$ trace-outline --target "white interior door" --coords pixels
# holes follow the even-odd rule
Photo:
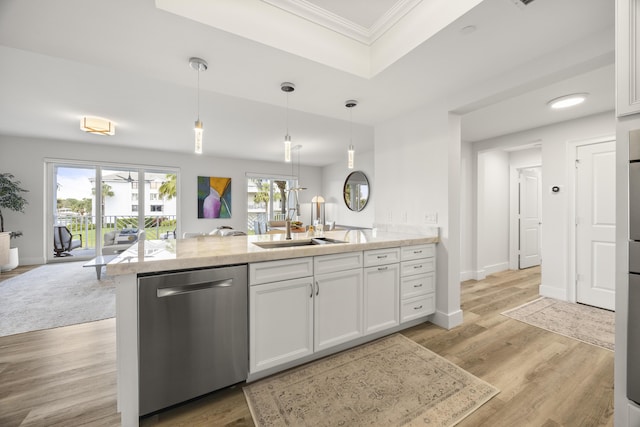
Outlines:
[[[578,302],[612,310],[615,308],[615,141],[579,146],[576,150],[576,293]]]
[[[540,248],[541,250],[541,179],[540,168],[530,168],[520,170],[519,225],[519,268],[522,269],[540,265],[541,261]]]

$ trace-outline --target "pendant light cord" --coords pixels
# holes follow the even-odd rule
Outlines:
[[[198,65],[197,80],[197,105],[198,117],[198,121],[200,121],[200,115],[199,117],[200,107],[200,65]]]

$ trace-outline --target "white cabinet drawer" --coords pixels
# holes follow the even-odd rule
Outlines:
[[[387,248],[381,249],[369,250],[364,252],[364,266],[367,267],[396,263],[400,261],[400,248]]]
[[[419,245],[405,246],[401,248],[401,260],[404,261],[414,260],[416,259],[434,257],[435,255],[435,244],[425,244],[423,245]]]
[[[435,291],[435,272],[430,272],[424,274],[408,276],[401,279],[401,299],[406,299],[433,292]]]
[[[314,257],[314,271],[315,275],[328,273],[347,270],[357,268],[361,268],[363,265],[363,252],[350,252],[348,253],[344,253],[318,256]]]
[[[414,319],[429,315],[435,312],[435,293],[417,297],[401,301],[401,322],[405,322]]]
[[[401,276],[403,277],[413,275],[426,273],[435,271],[435,262],[434,258],[428,258],[424,259],[420,259],[411,261],[403,261],[401,264]]]
[[[306,257],[304,258],[298,258],[249,264],[249,280],[250,286],[266,283],[305,277],[313,275],[313,257]]]

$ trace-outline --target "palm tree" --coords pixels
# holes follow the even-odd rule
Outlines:
[[[163,182],[159,188],[159,195],[164,198],[170,200],[177,195],[177,174],[166,174],[166,178],[167,180]]]
[[[277,186],[280,192],[281,196],[281,212],[283,215],[286,214],[286,206],[287,202],[286,193],[286,186],[287,182],[285,181],[274,181],[274,182]]]

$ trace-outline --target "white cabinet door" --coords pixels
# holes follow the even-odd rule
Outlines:
[[[314,285],[312,277],[303,278],[260,285],[250,286],[250,371],[255,372],[285,363],[313,353],[313,301]]]
[[[363,332],[362,306],[363,300],[363,268],[349,270],[315,276],[315,290],[314,299],[315,303],[314,316],[314,346],[316,352],[356,338],[362,336]]]
[[[400,276],[399,263],[373,267],[364,268],[364,331],[365,335],[392,327],[399,324],[399,308]]]

